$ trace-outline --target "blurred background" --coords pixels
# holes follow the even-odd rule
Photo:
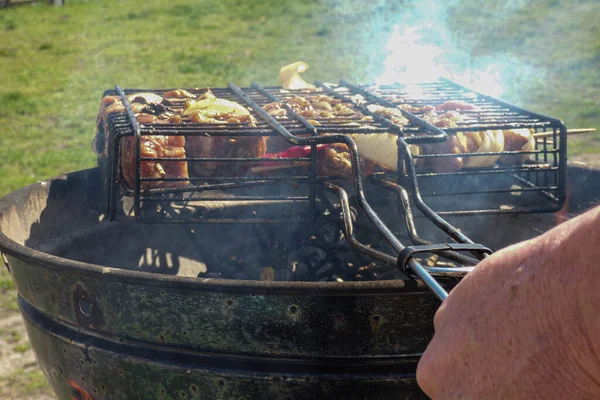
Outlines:
[[[479,90],[540,113],[563,119],[569,128],[600,128],[600,3],[596,0],[515,0],[503,2],[460,1],[346,0],[265,0],[258,2],[243,0],[200,1],[168,0],[127,1],[123,0],[82,1],[67,0],[62,7],[40,1],[0,0],[0,196],[46,177],[95,166],[95,158],[90,144],[95,131],[96,114],[103,92],[117,84],[124,88],[222,87],[230,80],[241,87],[255,81],[265,85],[277,85],[280,66],[302,60],[311,66],[304,79],[336,82],[341,78],[359,83],[390,83],[395,80],[433,79],[442,74]],[[0,364],[0,398],[17,399],[52,398],[20,327],[5,318],[20,320],[16,308],[14,287],[4,267],[0,269],[0,330],[0,359],[9,360]],[[600,133],[569,138],[569,159],[596,163],[600,157]]]

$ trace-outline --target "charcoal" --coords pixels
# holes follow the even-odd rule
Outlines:
[[[231,278],[233,279],[244,280],[254,280],[258,278],[254,276],[253,276],[249,273],[244,271],[239,271],[231,274]]]
[[[304,280],[309,279],[310,275],[310,267],[305,263],[291,257],[290,256],[288,264],[289,270],[292,274],[294,280]]]
[[[318,232],[321,239],[328,243],[333,243],[337,241],[340,237],[341,233],[338,227],[331,223],[326,223],[328,224],[323,224],[319,226]]]
[[[302,260],[308,264],[311,268],[317,267],[320,263],[320,262],[326,258],[326,254],[325,251],[318,247],[314,246],[305,245],[296,250],[293,254],[294,258]]]
[[[323,275],[327,274],[328,275],[333,268],[332,264],[330,263],[326,263],[318,269],[315,273],[317,275]]]

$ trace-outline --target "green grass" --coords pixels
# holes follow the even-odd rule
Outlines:
[[[421,9],[417,1],[365,2],[354,0],[298,1],[270,0],[256,3],[242,0],[204,1],[163,0],[141,1],[73,1],[60,9],[42,2],[0,10],[0,196],[29,183],[62,173],[94,166],[95,160],[90,144],[95,128],[95,116],[102,93],[116,84],[126,87],[170,87],[223,86],[230,80],[239,85],[247,85],[253,80],[266,84],[277,84],[279,66],[303,59],[311,65],[307,80],[337,81],[341,77],[358,82],[373,81],[381,71],[386,42],[394,25],[409,15]],[[507,64],[505,99],[563,119],[572,127],[600,127],[599,96],[600,33],[598,19],[600,5],[597,1],[531,0],[510,8],[491,2],[443,2],[449,30],[458,47],[474,60],[493,57]],[[598,147],[580,145],[571,153],[596,152]]]
[[[52,391],[40,369],[28,370],[19,369],[14,371],[8,376],[0,378],[0,398],[6,399],[21,398],[30,398],[41,393],[52,394]]]
[[[17,299],[17,294],[14,283],[8,271],[0,259],[0,309],[18,310]]]
[[[28,342],[24,343],[21,343],[17,345],[12,349],[15,351],[21,353],[23,353],[31,349],[31,344]]]

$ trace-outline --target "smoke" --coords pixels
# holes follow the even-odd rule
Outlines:
[[[530,3],[526,0],[513,0],[502,2],[450,1],[416,0],[392,3],[383,1],[370,3],[361,10],[365,18],[352,21],[369,59],[369,79],[377,84],[410,83],[433,81],[445,77],[478,91],[494,96],[503,95],[507,87],[513,87],[544,72],[509,55],[504,41],[494,41],[497,27],[507,27],[512,20],[523,12],[523,7]],[[343,19],[351,15],[357,4],[352,1],[328,0],[331,6]]]

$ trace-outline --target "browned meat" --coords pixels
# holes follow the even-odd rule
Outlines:
[[[406,104],[400,104],[399,107],[413,114],[426,114],[435,111],[434,107],[429,105],[421,106],[413,106]]]
[[[140,140],[140,151],[141,157],[152,157],[185,158],[185,136],[168,136],[154,135],[152,136],[143,136]],[[128,100],[136,100],[130,105],[139,124],[168,123],[176,116],[165,112],[165,108],[159,103],[152,103],[151,100],[156,100],[161,97],[143,93],[130,95]],[[161,179],[170,178],[188,178],[188,169],[187,162],[169,161],[142,161],[140,178],[157,178]],[[126,137],[122,139],[119,158],[121,171],[126,184],[131,190],[135,187],[135,137]],[[125,108],[119,96],[105,96],[102,100],[97,119],[98,123],[98,129],[103,129],[105,140],[104,156],[108,156],[108,140],[109,130],[107,118],[112,113],[125,113]],[[160,181],[154,182],[142,181],[140,189],[164,188],[179,187],[188,185],[189,181],[174,181],[170,182]]]
[[[262,158],[266,152],[267,149],[265,137],[219,137],[189,136],[186,145],[186,151],[190,157],[203,158]],[[190,163],[190,171],[193,176],[199,176],[203,177],[212,176],[226,176],[228,177],[245,175],[248,171],[248,163],[226,162],[198,162],[196,163]]]
[[[437,112],[446,111],[476,111],[480,109],[477,106],[460,100],[450,100],[436,106],[435,108]]]
[[[508,151],[518,151],[522,149],[528,142],[530,140],[530,136],[523,134],[521,130],[504,130],[505,150]]]
[[[267,150],[266,137],[250,136],[191,136],[187,138],[186,151],[189,157],[200,158],[262,158]],[[217,98],[212,92],[208,91],[201,95],[198,102],[188,101],[183,115],[188,114],[192,122],[199,124],[231,124],[256,127],[256,119],[247,109],[236,103]],[[218,176],[238,176],[245,175],[248,171],[248,163],[236,162],[190,162],[190,175],[199,177]]]
[[[461,132],[449,135],[449,139],[442,143],[426,144],[421,145],[422,153],[425,154],[459,154],[468,152],[468,141],[466,135]],[[426,168],[430,168],[435,172],[455,172],[463,168],[464,164],[464,157],[457,156],[457,157],[428,158],[424,165]]]
[[[393,108],[376,105],[371,105],[367,107],[370,111],[375,113],[389,120],[393,123],[397,125],[404,126],[409,124],[409,120],[403,116],[402,112],[397,108]]]
[[[309,122],[315,126],[320,126],[318,119],[336,119],[336,123],[343,124],[348,122],[343,120],[349,117],[360,118],[365,117],[353,108],[350,104],[344,103],[340,100],[326,95],[308,95],[305,97],[297,96],[289,100],[287,104],[291,106],[293,110],[305,118],[311,119]],[[273,102],[268,104],[263,107],[270,115],[276,118],[287,118],[287,112],[282,103]]]
[[[163,93],[163,97],[166,98],[186,99],[187,98],[195,98],[195,95],[183,89],[177,89]]]
[[[185,138],[181,136],[160,136],[143,136],[140,141],[140,151],[141,157],[185,158]],[[188,178],[188,169],[187,162],[171,161],[142,161],[140,176],[143,178]],[[135,184],[135,138],[131,137],[125,137],[123,141],[120,160],[122,172],[124,178],[129,188],[133,189]],[[168,181],[148,182],[141,181],[141,190],[156,188],[166,188],[179,187],[188,185],[188,181]]]
[[[535,150],[535,140],[532,135],[532,131],[529,129],[524,128],[520,129],[503,130],[505,145],[504,151],[531,151]],[[515,155],[504,155],[499,158],[499,163],[506,165],[517,165],[531,159],[531,155],[525,154],[517,154]]]
[[[455,111],[448,111],[441,114],[435,112],[431,112],[427,114],[422,117],[425,121],[437,127],[444,128],[453,128],[457,127],[459,123],[463,121],[463,118],[461,114]]]
[[[353,174],[350,153],[347,146],[343,144],[331,144],[319,151],[317,157],[317,174],[325,176],[338,176],[345,180],[352,180]],[[362,158],[361,159],[361,170],[363,176],[368,176],[372,174],[375,166],[375,162]]]

